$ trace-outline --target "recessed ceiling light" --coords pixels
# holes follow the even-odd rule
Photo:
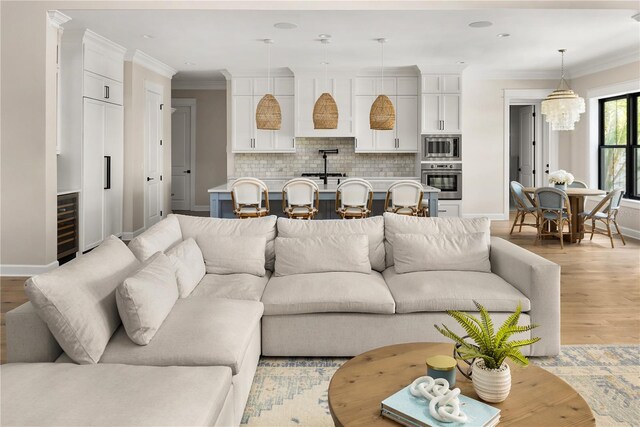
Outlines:
[[[193,62],[186,61],[188,62],[184,62],[184,65],[189,65],[189,66],[193,65],[197,65]]]
[[[278,29],[284,29],[288,30],[291,29],[295,29],[299,26],[297,24],[286,22],[280,22],[275,24],[274,23],[274,27]]]
[[[324,34],[320,34],[317,36],[321,39],[330,39],[332,36],[330,34],[326,34],[322,33]]]
[[[482,28],[489,27],[493,25],[493,23],[489,21],[477,21],[469,24],[468,25],[469,27],[476,28]]]
[[[143,34],[142,37],[146,39],[153,39],[154,37],[153,35],[147,34]]]
[[[465,64],[465,61],[457,61],[456,64],[461,65],[461,64]]]
[[[500,33],[496,35],[498,36],[497,37],[501,38],[510,37],[510,34],[508,33]]]

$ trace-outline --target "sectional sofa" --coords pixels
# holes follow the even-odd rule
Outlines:
[[[247,220],[220,219],[171,215],[131,241],[128,247],[113,236],[89,253],[53,271],[30,279],[25,285],[30,301],[6,315],[8,364],[2,366],[2,425],[239,425],[260,356],[352,356],[381,345],[418,341],[446,341],[431,325],[445,323],[456,330],[445,309],[475,311],[474,299],[487,307],[500,322],[521,302],[523,309],[522,322],[540,324],[535,333],[543,339],[529,348],[529,355],[557,355],[560,347],[560,267],[505,240],[490,236],[489,219],[416,218],[389,214],[358,220],[302,221],[271,217]]]

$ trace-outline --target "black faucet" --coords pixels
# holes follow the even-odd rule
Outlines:
[[[327,163],[327,154],[338,154],[338,150],[337,148],[335,149],[320,149],[319,152],[323,154],[324,166],[323,182],[325,186],[326,185],[328,184]]]

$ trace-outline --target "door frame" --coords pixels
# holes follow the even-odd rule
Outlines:
[[[536,115],[541,119],[536,122],[536,138],[541,137],[543,140],[542,149],[537,153],[545,153],[541,155],[536,154],[536,170],[544,170],[543,165],[543,158],[547,156],[551,169],[557,167],[558,161],[558,132],[553,132],[542,116],[540,104],[555,88],[548,89],[504,89],[503,134],[503,208],[502,219],[509,219],[509,206],[510,190],[509,186],[510,142],[510,107],[513,105],[536,105]],[[536,175],[536,184],[539,185],[544,173]]]
[[[192,171],[190,175],[190,210],[195,212],[196,208],[195,184],[196,178],[196,112],[197,114],[196,98],[171,98],[171,108],[180,107],[190,107],[190,128],[191,126],[190,135],[191,140],[190,143],[190,170]]]
[[[145,122],[143,139],[144,143],[144,153],[143,157],[144,169],[143,192],[144,196],[143,215],[144,230],[148,229],[148,199],[146,179],[148,175],[147,148],[147,118],[146,101],[147,93],[151,92],[160,96],[161,104],[164,99],[164,89],[163,85],[144,79],[144,118]],[[159,157],[162,159],[160,163],[160,174],[164,177],[164,142],[165,138],[164,131],[163,107],[159,115],[159,133],[160,138],[163,142],[159,149]],[[160,187],[159,204],[161,208],[161,212],[164,211],[165,183],[164,179],[159,182]],[[160,222],[166,216],[161,214]]]

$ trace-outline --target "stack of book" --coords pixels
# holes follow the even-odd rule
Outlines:
[[[423,398],[414,397],[409,390],[409,385],[381,402],[381,415],[397,422],[402,425],[410,427],[492,427],[498,424],[500,417],[500,410],[466,396],[460,395],[458,397],[460,401],[460,409],[467,415],[468,419],[466,423],[452,422],[441,422],[432,417],[429,412],[429,402]]]

